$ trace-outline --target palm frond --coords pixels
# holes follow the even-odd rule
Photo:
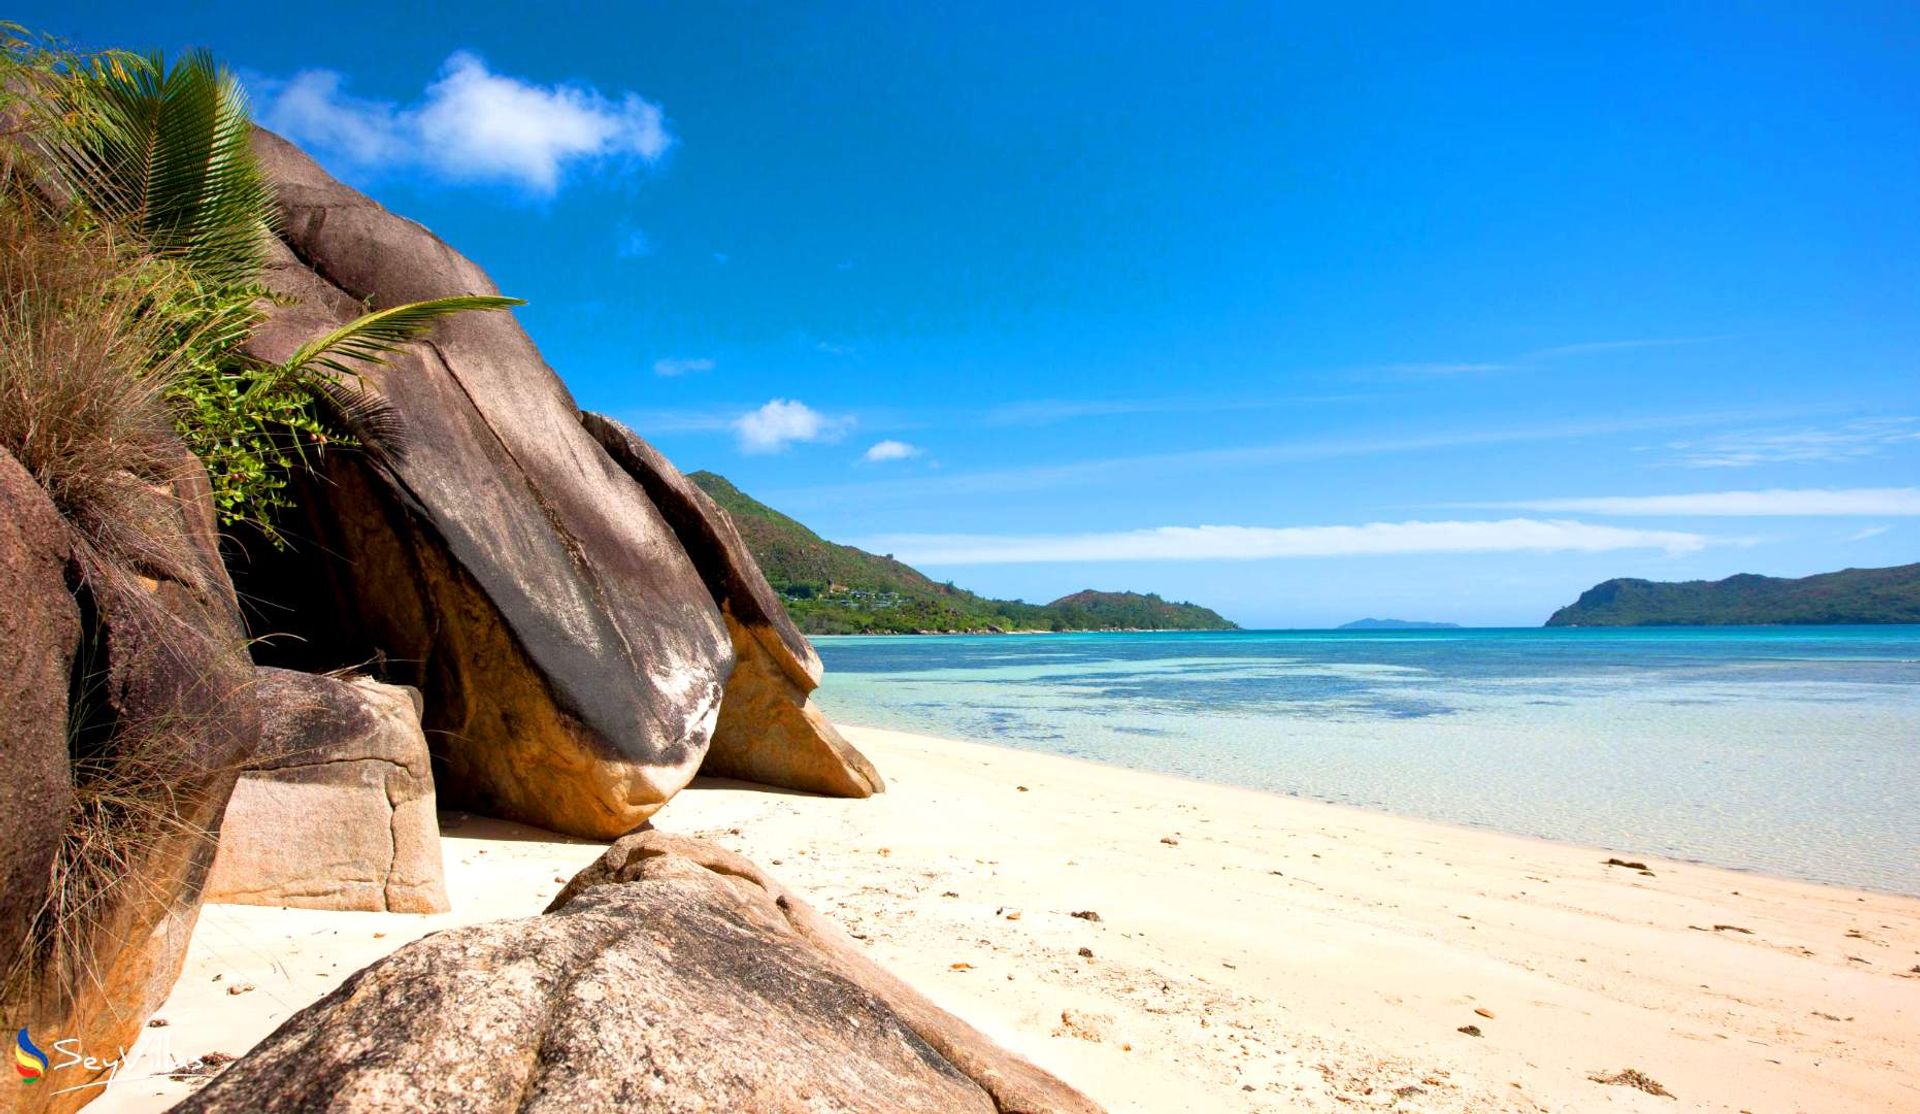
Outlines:
[[[112,54],[91,59],[54,86],[47,105],[46,149],[62,179],[93,212],[134,232],[160,254],[177,257],[207,280],[219,284],[243,284],[257,277],[277,214],[273,193],[250,147],[251,121],[245,94],[236,79],[204,51],[193,51],[169,67],[161,55]]]
[[[364,450],[376,459],[395,460],[405,455],[410,445],[410,432],[404,417],[384,398],[368,390],[357,381],[317,377],[308,382],[308,387],[334,427],[349,432]]]
[[[369,313],[301,346],[283,366],[293,374],[323,370],[349,377],[358,377],[368,364],[384,365],[387,356],[424,335],[438,321],[461,312],[498,310],[525,304],[523,299],[489,295],[467,295],[419,301]]]

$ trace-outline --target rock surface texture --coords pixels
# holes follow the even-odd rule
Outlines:
[[[65,817],[42,817],[42,823],[65,827],[70,848],[57,944],[31,955],[32,980],[11,985],[0,1010],[8,1024],[73,1040],[103,1061],[132,1045],[179,975],[234,778],[257,744],[259,728],[241,616],[218,550],[211,495],[201,466],[182,449],[165,482],[150,482],[131,513],[146,536],[171,539],[166,563],[135,571],[100,567],[75,588],[82,618],[82,638],[67,719],[73,802]],[[44,1084],[16,1099],[20,1111],[73,1111],[99,1093],[85,1084],[102,1074],[56,1064]]]
[[[846,937],[743,858],[700,842],[646,830],[625,838],[568,885],[545,916],[447,931],[417,942],[356,974],[329,996],[293,1018],[176,1111],[395,1111],[593,1113],[629,1111],[871,1112],[1092,1112],[1098,1108],[1059,1081],[1000,1049],[866,960]]]
[[[882,790],[885,784],[870,762],[842,737],[808,696],[819,683],[822,664],[810,643],[793,624],[726,512],[648,443],[615,420],[585,412],[581,420],[608,453],[641,486],[675,532],[724,614],[735,657],[735,668],[726,685],[717,724],[701,771],[706,774],[843,797],[865,797]]]
[[[71,668],[80,637],[80,613],[65,584],[70,550],[66,525],[40,487],[13,457],[0,449],[0,599],[7,602],[0,610],[0,772],[0,891],[0,975],[6,974],[46,896],[64,819],[72,803],[66,733]]]
[[[302,498],[309,519],[294,527],[314,540],[286,563],[269,555],[247,577],[248,591],[289,609],[265,618],[268,629],[285,622],[330,661],[274,661],[319,671],[373,659],[381,675],[422,689],[441,800],[576,835],[610,839],[635,828],[696,773],[713,730],[733,655],[724,622],[694,565],[645,494],[581,427],[574,401],[509,313],[463,313],[363,380],[404,427],[400,437],[370,437],[373,453],[331,455],[322,485]],[[283,359],[304,341],[373,308],[444,296],[494,293],[486,275],[426,230],[339,183],[279,137],[256,132],[256,149],[281,198],[283,249],[267,271],[269,288],[297,299],[257,330],[249,347],[265,359]]]
[[[256,686],[262,722],[261,747],[237,783],[224,818],[219,848],[204,893],[208,902],[350,910],[432,913],[448,911],[430,762],[416,691],[360,678],[345,680],[262,667]]]

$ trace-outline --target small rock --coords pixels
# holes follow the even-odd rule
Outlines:
[[[1170,846],[1177,846],[1179,841],[1173,837],[1169,836],[1160,838],[1160,843]]]
[[[1093,951],[1088,947],[1079,947],[1077,954],[1082,958],[1092,959],[1094,955]]]
[[[1477,1025],[1469,1024],[1457,1028],[1458,1032],[1474,1037],[1482,1037],[1483,1033]]]
[[[973,964],[966,962],[955,962],[950,964],[950,969],[955,970],[969,970],[973,969]]]
[[[159,1017],[153,1017],[147,1023],[148,1028],[162,1028],[166,1027],[170,1024],[167,1019]]]
[[[1024,785],[1020,785],[1016,787],[1019,792],[1028,792],[1030,791],[1028,787]]]
[[[253,991],[255,987],[249,983],[230,985],[226,992],[231,996],[236,996]]]
[[[1477,1007],[1474,1011],[1477,1015],[1490,1020],[1495,1018],[1495,1014],[1490,1010],[1483,1007]]]
[[[1009,921],[1017,921],[1021,919],[1022,915],[1020,911],[1014,911],[1005,914],[1005,919]]]
[[[1099,923],[1102,919],[1098,912],[1090,910],[1073,911],[1069,916],[1095,923]]]
[[[945,891],[940,895],[944,898],[956,898],[960,896],[957,892],[949,890],[950,891]]]

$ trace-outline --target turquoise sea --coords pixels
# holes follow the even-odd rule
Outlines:
[[[1448,630],[1399,632],[1268,631],[816,639],[828,673],[817,698],[836,720],[1043,751],[1477,827],[1893,892],[1920,894],[1920,627],[1848,627]]]

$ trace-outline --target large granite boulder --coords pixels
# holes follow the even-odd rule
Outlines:
[[[869,761],[840,735],[809,697],[822,675],[819,658],[766,580],[727,513],[648,443],[618,422],[598,414],[583,413],[582,422],[615,461],[638,482],[678,536],[724,614],[736,664],[726,684],[718,721],[701,771],[706,774],[843,797],[865,797],[882,790],[885,783]]]
[[[544,916],[446,931],[415,943],[353,976],[329,996],[293,1017],[177,1112],[370,1111],[552,1112],[559,1114],[716,1111],[771,1112],[1091,1112],[1098,1107],[1056,1079],[1003,1051],[866,960],[851,941],[744,859],[698,841],[645,831],[622,840],[572,882]]]
[[[243,624],[219,551],[211,496],[204,470],[183,448],[164,476],[143,477],[126,519],[145,537],[165,540],[140,567],[76,556],[75,596],[82,616],[82,637],[66,720],[73,802],[64,817],[41,817],[49,825],[65,822],[56,896],[43,906],[27,958],[30,977],[9,984],[0,1011],[8,1025],[53,1039],[72,1040],[102,1065],[133,1045],[145,1021],[166,997],[180,971],[233,780],[257,743],[259,730]],[[105,1070],[55,1064],[46,1082],[18,1103],[21,1111],[70,1111],[94,1097]]]
[[[448,911],[429,753],[421,727],[418,691],[361,678],[345,679],[261,667],[255,677],[262,724],[261,747],[240,778],[227,807],[218,851],[203,895],[207,902],[347,910],[431,913]]]
[[[0,600],[0,691],[0,823],[0,973],[15,979],[20,949],[46,896],[65,822],[72,805],[66,731],[71,669],[80,636],[80,613],[66,586],[70,544],[65,524],[41,488],[12,456],[0,449]]]
[[[269,652],[269,662],[321,671],[371,661],[381,675],[422,689],[439,794],[444,801],[581,836],[610,839],[636,827],[696,773],[713,729],[733,655],[721,615],[680,543],[643,492],[581,428],[574,401],[510,314],[463,314],[362,380],[403,428],[398,438],[370,429],[371,453],[329,454],[323,475],[299,492],[306,518],[288,527],[301,537],[292,556],[262,551],[244,574],[248,593],[265,601],[263,628],[288,630],[303,639]],[[266,273],[267,286],[295,301],[279,307],[248,343],[254,354],[273,361],[364,310],[435,297],[495,292],[487,276],[429,232],[332,179],[303,153],[263,131],[254,146],[281,199],[284,244]]]

